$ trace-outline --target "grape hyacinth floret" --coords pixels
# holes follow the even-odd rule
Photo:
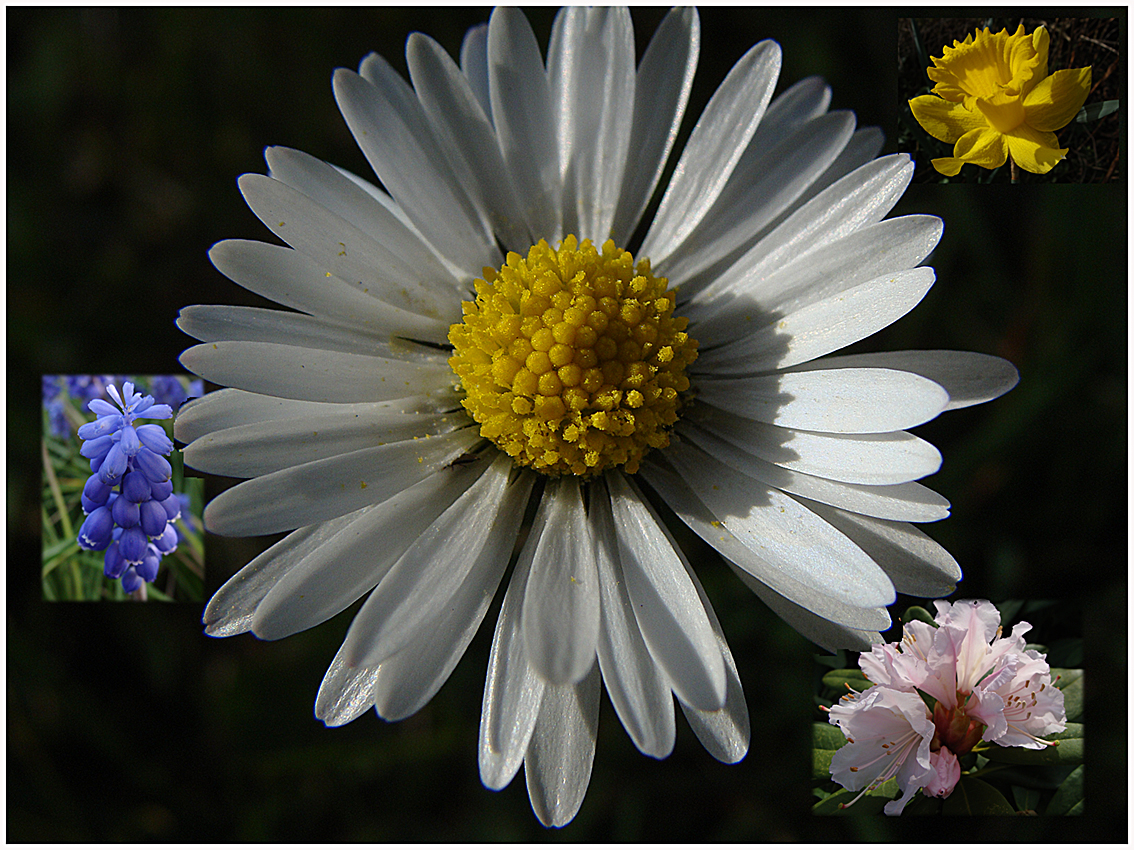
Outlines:
[[[174,522],[181,514],[182,505],[171,483],[172,467],[166,458],[173,450],[173,443],[161,426],[152,423],[135,425],[137,418],[166,419],[173,417],[171,406],[155,403],[154,398],[135,392],[133,382],[124,382],[121,396],[113,384],[105,388],[118,407],[102,399],[92,399],[87,406],[98,418],[80,428],[77,435],[85,441],[79,453],[90,460],[91,474],[80,497],[86,518],[79,530],[78,543],[85,550],[105,551],[104,575],[122,580],[123,589],[130,594],[156,578],[162,556],[176,550],[178,537]]]

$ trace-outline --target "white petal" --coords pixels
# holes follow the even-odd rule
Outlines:
[[[742,581],[777,615],[801,635],[831,652],[841,649],[868,651],[874,645],[882,642],[880,631],[867,628],[856,628],[835,622],[775,592],[745,571],[733,565],[734,571]],[[884,607],[873,610],[879,623],[878,629],[884,630],[890,626],[890,619]]]
[[[431,274],[442,274],[447,282],[453,279],[427,250],[398,253],[383,241],[389,234],[368,232],[283,182],[264,175],[246,173],[237,182],[250,208],[272,232],[327,272],[357,286],[359,290],[399,309],[444,322],[460,320],[458,298],[448,296],[455,288],[432,286]],[[388,220],[391,228],[403,226],[391,215]],[[412,242],[408,236],[403,240],[391,239],[394,245]],[[374,203],[376,211],[384,208]]]
[[[876,561],[893,581],[897,592],[920,597],[938,597],[953,593],[962,575],[961,569],[954,558],[940,545],[919,529],[907,523],[888,521],[845,511],[826,505],[804,500],[806,505],[845,534]]]
[[[228,580],[212,597],[205,609],[203,619],[207,634],[216,637],[227,637],[251,631],[254,612],[263,599],[285,575],[345,528],[364,517],[367,508],[355,513],[298,529],[263,552]]]
[[[878,565],[844,535],[798,502],[775,488],[767,487],[762,492],[752,480],[684,442],[670,445],[666,456],[694,493],[733,536],[770,565],[784,578],[814,589],[850,606],[864,608],[891,604],[895,598],[892,583]],[[757,575],[775,588],[776,576]]]
[[[540,504],[547,503],[547,525],[536,546],[530,575],[524,594],[522,620],[527,657],[533,668],[551,684],[575,683],[585,676],[593,663],[598,636],[600,600],[593,545],[577,478],[572,475],[549,480]]]
[[[379,674],[377,667],[363,668],[345,665],[343,649],[340,648],[327,671],[320,685],[315,704],[315,715],[329,727],[336,727],[351,722],[374,705],[373,690]]]
[[[811,362],[805,370],[748,378],[698,378],[696,385],[700,396],[708,403],[745,417],[786,427],[831,433],[877,433],[902,430],[933,419],[947,407],[948,395],[940,385],[913,373],[881,368],[823,368]]]
[[[524,759],[526,783],[533,810],[543,825],[551,827],[563,827],[573,819],[581,806],[589,783],[597,737],[600,680],[598,668],[595,664],[588,675],[574,685],[546,686],[539,714]]]
[[[778,146],[802,125],[826,113],[831,101],[831,90],[821,77],[812,76],[794,83],[771,101],[752,140],[766,150]]]
[[[450,155],[450,162],[462,184],[466,187],[482,215],[506,245],[518,250],[535,241],[524,223],[514,192],[512,181],[504,162],[494,129],[468,79],[439,44],[421,33],[412,33],[407,42],[407,62],[415,90],[441,144]],[[485,66],[483,82],[487,88],[487,70]]]
[[[467,467],[435,475],[371,508],[364,516],[326,541],[281,578],[256,608],[253,620],[253,633],[264,639],[279,639],[309,628],[331,618],[376,586],[416,537],[471,484],[476,469]]]
[[[484,23],[470,28],[463,39],[460,54],[460,64],[462,72],[468,80],[472,91],[490,122],[492,118],[488,76],[488,24]]]
[[[450,387],[454,382],[452,370],[441,360],[428,363],[308,348],[276,343],[234,341],[219,341],[193,346],[182,353],[180,361],[188,370],[212,382],[257,393],[301,400],[331,402],[361,402],[389,400]]]
[[[183,308],[176,324],[186,334],[204,342],[233,341],[283,343],[293,346],[349,353],[374,355],[424,363],[447,363],[445,354],[431,347],[426,347],[387,335],[378,336],[370,331],[320,318],[281,310],[225,305],[196,305]]]
[[[724,187],[763,115],[771,96],[781,66],[781,50],[776,42],[764,41],[751,48],[736,64],[716,91],[699,119],[681,156],[640,252],[658,264],[686,239],[704,217]]]
[[[429,701],[449,676],[473,638],[491,603],[493,593],[506,569],[522,514],[522,510],[510,517],[505,513],[506,505],[500,513],[489,542],[459,588],[433,622],[424,622],[402,651],[380,663],[381,672],[374,689],[374,703],[378,714],[388,721],[403,719],[415,713]],[[510,486],[529,492],[535,476],[526,474]]]
[[[600,244],[609,236],[626,166],[632,123],[626,120],[627,107],[634,102],[635,62],[633,29],[628,9],[605,7],[594,8],[566,7],[557,15],[548,54],[547,70],[552,101],[559,108],[557,117],[559,164],[564,185],[563,202],[563,231]]]
[[[451,273],[437,251],[412,223],[404,210],[388,195],[357,176],[339,169],[298,150],[278,146],[268,148],[265,153],[271,177],[292,187],[371,237],[392,255],[412,264],[417,276],[415,283],[443,298],[450,295],[464,275],[457,277]]]
[[[642,468],[645,478],[667,503],[693,531],[728,560],[779,594],[793,600],[822,618],[857,629],[877,629],[889,626],[889,618],[884,609],[863,607],[855,601],[849,601],[845,593],[838,596],[821,587],[807,571],[808,565],[804,564],[784,570],[775,553],[753,545],[754,538],[735,536],[730,529],[732,525],[718,519],[678,476],[672,471],[648,459]]]
[[[825,434],[784,428],[737,416],[703,403],[689,411],[688,419],[746,451],[781,467],[837,481],[862,484],[893,484],[920,479],[937,471],[941,463],[941,454],[934,446],[910,433],[902,431],[878,434]]]
[[[535,548],[547,525],[548,504],[542,500],[509,582],[495,629],[486,678],[479,731],[479,768],[482,781],[489,789],[498,790],[509,784],[522,763],[531,737],[545,689],[545,682],[528,664],[521,627],[521,611]]]
[[[789,206],[823,173],[846,145],[854,130],[854,114],[849,112],[837,112],[817,117],[800,128],[772,148],[756,133],[714,205],[694,234],[663,263],[658,264],[658,273],[682,282],[719,260],[741,245],[748,244]]]
[[[865,127],[855,131],[847,145],[836,159],[818,179],[782,214],[781,219],[791,215],[802,206],[841,178],[875,159],[881,150],[885,139],[880,129],[876,127]]]
[[[727,685],[725,702],[721,709],[714,711],[706,711],[681,703],[682,710],[695,734],[711,755],[724,763],[733,764],[743,759],[747,753],[750,741],[750,720],[736,664],[721,627],[707,596],[694,571],[688,570],[689,576],[697,590],[717,640],[725,666]]]
[[[1010,390],[1018,383],[1019,374],[1014,365],[1002,358],[974,352],[927,350],[880,352],[833,357],[811,365],[817,368],[873,367],[899,369],[921,375],[941,385],[950,396],[945,410],[957,409],[983,403],[997,398]]]
[[[886,485],[849,484],[809,475],[769,463],[689,423],[679,432],[725,466],[780,490],[859,513],[884,519],[917,522],[930,522],[948,517],[949,507],[947,500],[925,487],[914,482]]]
[[[676,731],[672,696],[668,680],[658,669],[642,636],[626,586],[619,559],[616,533],[608,495],[601,481],[590,489],[591,518],[595,526],[596,557],[601,594],[602,616],[598,647],[598,657],[603,680],[612,703],[625,729],[640,751],[656,758],[665,758],[673,749]]]
[[[611,239],[623,246],[630,238],[654,191],[678,132],[690,91],[699,53],[700,37],[699,17],[695,7],[672,8],[655,32],[637,70],[629,149],[634,154],[626,170],[624,183],[611,229]]]
[[[777,318],[876,278],[915,267],[925,259],[940,239],[943,228],[941,220],[932,216],[915,215],[881,221],[861,228],[842,238],[773,269],[755,267],[736,279],[728,289],[718,289],[711,300],[702,299],[688,310],[690,321],[695,319],[703,340],[732,338],[716,329],[717,324],[726,321],[739,310],[759,309],[773,318]]]
[[[562,235],[560,212],[562,188],[559,170],[554,112],[545,69],[535,37],[527,20],[520,10],[502,7],[494,10],[490,18],[488,37],[488,68],[491,111],[505,163],[513,179],[521,212],[530,231],[554,244]]]
[[[379,56],[372,54],[362,62],[361,75],[340,68],[334,75],[334,89],[337,103],[363,153],[383,184],[427,241],[458,268],[471,270],[474,274],[484,266],[498,264],[498,253],[473,204],[458,183],[433,135],[420,104],[409,85]]]
[[[665,526],[656,516],[652,508],[620,473],[607,474],[614,521],[619,543],[619,555],[627,590],[645,641],[654,659],[668,677],[675,693],[688,704],[710,711],[719,709],[724,703],[726,688],[725,670],[720,649],[700,598],[688,575],[688,568],[683,554]]]
[[[405,337],[443,343],[447,340],[448,325],[441,320],[427,318],[378,300],[373,291],[367,293],[342,278],[336,277],[307,257],[291,248],[247,240],[228,240],[215,244],[209,252],[209,257],[218,270],[242,287],[282,305],[327,319],[366,328],[376,337],[400,334]]]
[[[717,294],[735,289],[739,281],[747,279],[760,280],[808,253],[880,220],[890,211],[907,187],[915,169],[907,154],[897,154],[865,164],[816,195],[793,212],[732,263],[716,264],[709,270],[682,281],[681,292],[686,297],[696,294],[693,300],[711,302]]]
[[[479,438],[471,429],[464,429],[447,435],[404,441],[303,464],[238,484],[213,500],[205,509],[205,525],[211,532],[228,536],[251,536],[291,529],[333,518],[385,500],[445,468]]]
[[[184,449],[184,463],[203,472],[237,478],[251,478],[308,462],[429,434],[445,433],[468,424],[468,417],[460,413],[438,416],[392,413],[381,402],[368,405],[341,405],[352,409],[292,418],[284,421],[267,420],[217,431],[197,439]]]
[[[412,543],[356,615],[344,643],[350,664],[372,666],[398,653],[433,622],[443,619],[453,597],[484,557],[500,569],[496,580],[507,565],[530,490],[531,477],[523,476],[526,486],[507,488],[512,460],[500,452],[498,460]],[[490,597],[495,585],[484,590]]]
[[[783,312],[723,308],[715,317],[713,332],[703,332],[702,339],[726,339],[726,344],[705,351],[698,360],[697,369],[716,375],[745,374],[797,365],[842,349],[892,324],[919,304],[935,281],[934,269],[923,267],[884,275],[848,288],[832,292],[820,292],[817,286],[799,295]],[[694,332],[702,333],[699,324]]]
[[[363,403],[358,406],[332,403],[300,401],[225,388],[191,400],[182,407],[175,420],[175,438],[184,443],[189,443],[215,431],[269,421],[281,421],[298,417],[337,413],[352,416],[359,412],[359,408],[377,413],[383,411],[390,415],[417,413],[422,414],[437,414],[455,409],[457,402],[443,395],[431,397],[419,396],[374,403]]]

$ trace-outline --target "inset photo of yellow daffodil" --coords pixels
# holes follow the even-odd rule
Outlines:
[[[899,88],[902,99],[898,132],[899,149],[911,154],[916,166],[914,181],[935,183],[1019,183],[1024,182],[1103,183],[1123,180],[1120,158],[1121,39],[1119,18],[986,18],[902,18],[898,27]]]

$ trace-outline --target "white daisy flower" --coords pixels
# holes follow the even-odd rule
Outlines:
[[[348,722],[372,707],[387,721],[411,716],[438,691],[473,638],[519,546],[496,626],[483,701],[479,765],[484,784],[499,790],[524,766],[533,809],[544,824],[562,826],[581,806],[593,760],[601,679],[628,734],[643,753],[664,758],[675,744],[675,700],[712,756],[733,763],[747,752],[750,724],[735,664],[705,592],[655,507],[662,501],[717,551],[776,613],[824,647],[878,643],[895,590],[920,596],[948,594],[961,576],[955,560],[911,523],[942,519],[949,505],[915,480],[937,471],[940,453],[905,430],[950,409],[994,399],[1017,381],[1011,364],[983,355],[941,351],[827,356],[887,326],[916,305],[935,279],[923,262],[941,236],[942,222],[926,215],[884,220],[914,171],[904,154],[876,159],[882,135],[829,108],[830,92],[820,79],[806,79],[773,98],[781,62],[779,45],[761,41],[738,60],[697,121],[639,247],[626,251],[660,180],[683,115],[700,46],[697,11],[673,9],[637,64],[628,10],[567,8],[555,20],[546,65],[525,16],[505,8],[466,35],[458,64],[433,40],[415,32],[407,43],[409,85],[377,54],[334,76],[335,99],[382,187],[292,149],[268,149],[269,175],[244,175],[239,186],[253,212],[286,244],[222,241],[209,255],[225,276],[291,311],[221,306],[186,307],[178,325],[201,342],[181,357],[190,370],[227,388],[188,404],[176,422],[187,463],[204,472],[249,479],[221,494],[205,511],[210,531],[236,536],[292,532],[225,583],[204,612],[208,634],[280,638],[317,625],[368,594],[320,688],[315,713],[330,726]]]

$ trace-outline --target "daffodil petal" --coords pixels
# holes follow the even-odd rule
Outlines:
[[[1056,136],[1051,132],[1041,132],[1026,125],[1022,125],[1005,137],[1012,158],[1022,168],[1032,173],[1046,174],[1067,155],[1068,149],[1059,148]]]
[[[1025,121],[1035,131],[1048,132],[1057,130],[1068,124],[1082,107],[1089,93],[1091,84],[1091,67],[1058,71],[1040,82],[1024,99]]]
[[[964,164],[964,161],[950,157],[948,158],[939,158],[931,160],[931,163],[936,170],[945,176],[951,177],[957,175]]]
[[[1003,135],[986,126],[984,129],[969,131],[957,143],[954,150],[954,157],[965,163],[973,164],[988,169],[994,169],[1003,165],[1007,158],[1007,144]]]
[[[946,143],[955,143],[967,133],[987,127],[987,123],[979,113],[971,111],[962,104],[948,101],[934,95],[924,95],[908,101],[915,120],[933,137]]]

